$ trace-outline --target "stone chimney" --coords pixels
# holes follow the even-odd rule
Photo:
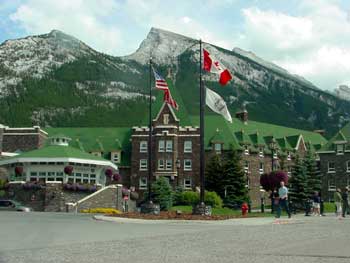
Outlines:
[[[317,133],[321,134],[319,135],[325,136],[325,130],[315,130],[312,132]]]
[[[235,116],[245,124],[249,123],[248,122],[248,112],[244,106],[243,109],[240,111],[236,112]]]

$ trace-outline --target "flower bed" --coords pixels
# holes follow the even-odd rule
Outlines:
[[[99,213],[112,215],[121,214],[121,211],[118,210],[113,208],[94,208],[90,209],[84,209],[79,212],[84,213]]]

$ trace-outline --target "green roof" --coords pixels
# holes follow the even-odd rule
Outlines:
[[[334,144],[337,142],[342,142],[347,143],[346,146],[346,150],[349,150],[350,146],[347,142],[350,142],[350,123],[349,123],[346,125],[333,136],[328,142],[328,143],[320,148],[319,151],[334,151],[335,149],[335,148]]]
[[[14,157],[12,158],[76,158],[88,160],[105,161],[107,161],[106,160],[102,158],[85,152],[73,147],[67,146],[54,145],[50,145],[42,148],[27,152],[24,153]]]
[[[115,127],[91,128],[85,127],[81,128],[73,127],[67,128],[46,128],[45,131],[48,132],[49,136],[52,134],[60,133],[72,139],[69,143],[70,146],[74,147],[87,152],[102,151],[104,158],[110,160],[109,153],[115,151],[122,151],[121,158],[121,162],[117,165],[124,166],[129,166],[130,164],[131,142],[130,144],[131,134],[131,127]]]
[[[225,141],[224,142],[224,148],[228,148],[231,143],[237,149],[241,148],[240,144],[249,144],[255,147],[255,146],[264,145],[266,149],[273,138],[275,138],[279,148],[287,150],[295,148],[299,139],[300,135],[302,135],[305,141],[309,141],[314,145],[324,145],[327,141],[323,136],[318,133],[281,126],[249,120],[246,124],[234,117],[232,123],[227,122],[221,115],[208,115],[205,116],[205,141],[206,145],[210,144],[210,140],[215,134],[217,128],[219,128]],[[199,125],[199,116],[191,116],[192,124]]]

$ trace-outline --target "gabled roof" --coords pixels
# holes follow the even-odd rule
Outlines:
[[[319,152],[331,152],[335,151],[335,144],[343,143],[346,144],[346,150],[349,150],[350,146],[348,142],[350,142],[350,123],[349,123],[346,125],[340,130],[329,140],[327,144],[323,145],[318,151]]]
[[[219,129],[217,129],[215,135],[210,139],[210,143],[224,143],[224,139]]]
[[[254,145],[259,146],[265,146],[265,142],[263,138],[259,133],[260,132],[256,132],[254,133],[249,135],[251,140]]]

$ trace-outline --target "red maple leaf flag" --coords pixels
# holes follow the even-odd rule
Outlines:
[[[211,55],[210,54],[207,50],[203,48],[203,58],[204,56],[203,64],[203,68],[204,70],[209,72],[218,74],[220,75],[219,82],[220,84],[224,86],[225,85],[232,79],[232,76],[228,69],[226,68],[217,60]]]

